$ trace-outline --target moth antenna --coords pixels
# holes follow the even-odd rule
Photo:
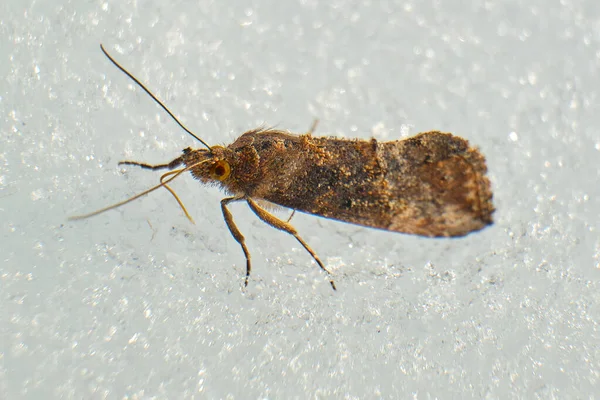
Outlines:
[[[146,190],[127,199],[87,214],[68,217],[68,220],[79,220],[89,218],[129,203],[154,191],[162,187],[166,187],[175,198],[187,217],[193,224],[193,220],[176,194],[167,184],[183,173],[201,164],[210,161],[208,160],[203,160],[186,167],[166,173],[160,179],[161,183]],[[168,179],[164,180],[167,176],[171,176]]]
[[[210,150],[212,149],[208,144],[197,136],[182,123],[150,90],[142,83],[128,71],[117,62],[105,49],[101,43],[100,45],[101,49],[105,56],[120,70],[124,73],[132,80],[150,96],[163,110],[167,112],[170,117],[185,131],[201,143]]]

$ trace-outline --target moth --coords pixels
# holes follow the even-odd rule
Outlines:
[[[305,134],[297,135],[281,130],[260,128],[245,132],[229,146],[210,146],[184,126],[150,90],[112,58],[101,44],[101,49],[109,60],[130,78],[170,115],[179,126],[203,144],[205,148],[186,148],[181,155],[168,163],[155,165],[134,161],[121,161],[119,165],[132,165],[152,170],[170,170],[161,176],[159,184],[128,199],[88,214],[77,216],[70,219],[87,218],[126,204],[162,187],[170,191],[188,218],[192,219],[177,195],[167,184],[186,171],[204,184],[215,184],[229,195],[220,202],[223,216],[230,233],[242,248],[246,261],[246,274],[244,284],[248,285],[251,269],[251,257],[243,235],[238,228],[228,207],[232,202],[245,202],[262,221],[295,237],[330,279],[331,286],[335,289],[331,274],[317,255],[291,224],[270,213],[262,204],[271,203],[297,211],[345,222],[390,231],[432,237],[458,237],[480,230],[493,222],[492,194],[484,156],[463,138],[438,131],[425,132],[403,140],[380,142],[374,139],[367,140],[312,136],[316,124]]]

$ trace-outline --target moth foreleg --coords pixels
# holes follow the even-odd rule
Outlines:
[[[131,165],[138,166],[145,169],[155,170],[164,169],[173,169],[177,167],[183,163],[182,157],[179,157],[168,163],[164,164],[158,164],[154,165],[135,161],[124,160],[119,162],[118,165]]]
[[[245,243],[245,238],[239,230],[234,221],[231,213],[227,207],[229,203],[242,200],[244,198],[238,197],[229,197],[221,200],[221,206],[222,212],[228,228],[230,232],[234,238],[241,246],[245,256],[246,260],[246,269],[245,286],[249,285],[248,284],[251,268],[250,254],[247,247]]]
[[[303,239],[299,235],[294,227],[290,224],[274,216],[261,207],[252,199],[247,197],[246,200],[251,209],[262,221],[275,228],[286,232],[294,236],[309,253],[317,263],[323,271],[327,273],[330,278],[330,283],[333,289],[336,290],[335,283],[331,278],[331,274],[325,267],[317,255]]]

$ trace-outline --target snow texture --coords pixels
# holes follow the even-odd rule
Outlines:
[[[38,1],[4,0],[0,6],[0,399],[164,398],[418,398],[596,398],[600,392],[600,224],[600,3],[594,0],[420,1],[130,1]],[[333,271],[338,291],[332,291],[323,273],[294,239],[263,224],[241,203],[230,207],[253,255],[254,268],[248,288],[243,288],[244,262],[241,250],[227,230],[218,205],[223,194],[186,176],[172,183],[197,223],[191,225],[167,191],[161,190],[131,204],[84,221],[68,221],[66,217],[112,204],[156,184],[159,173],[116,165],[123,158],[161,164],[178,156],[183,148],[200,146],[101,54],[99,43],[146,84],[196,133],[211,144],[228,144],[246,130],[265,124],[302,133],[319,117],[317,134],[392,140],[429,130],[449,131],[467,138],[486,155],[497,207],[494,226],[460,239],[428,239],[363,228],[298,213],[291,222]]]

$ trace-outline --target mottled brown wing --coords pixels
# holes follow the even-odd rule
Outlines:
[[[470,148],[466,139],[439,132],[428,132],[400,141],[384,142],[313,137],[309,135],[296,136],[277,131],[254,132],[244,139],[244,145],[250,144],[260,157],[256,179],[243,190],[249,195],[304,212],[351,223],[387,230],[427,236],[459,236],[481,229],[492,222],[493,205],[489,181],[486,176],[485,158],[474,148]]]

